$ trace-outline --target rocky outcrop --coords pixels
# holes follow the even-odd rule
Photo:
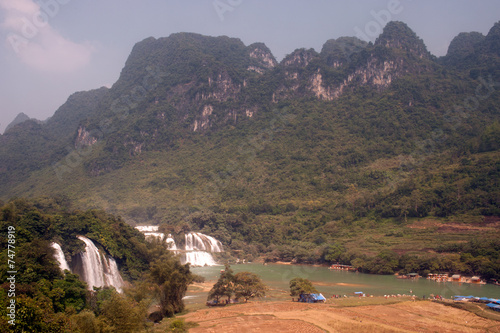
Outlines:
[[[194,121],[193,127],[193,131],[197,131],[209,128],[210,124],[210,116],[212,115],[213,111],[213,106],[211,105],[204,105],[200,117]]]
[[[302,48],[295,51],[291,54],[285,57],[281,63],[285,67],[293,67],[304,68],[308,66],[311,60],[317,57],[318,53],[313,49],[306,49]]]
[[[87,146],[91,146],[97,143],[98,139],[92,136],[90,132],[86,130],[86,128],[82,126],[81,125],[78,129],[77,134],[75,141],[75,149],[76,149]]]
[[[317,73],[313,74],[310,80],[309,90],[313,92],[316,97],[316,98],[324,100],[331,100],[335,97],[336,97],[332,92],[330,87],[326,87],[323,85],[323,81],[322,76],[319,69]]]
[[[262,74],[269,70],[273,68],[278,64],[276,60],[269,49],[262,43],[255,43],[247,47],[249,51],[249,56],[252,60],[250,65],[247,68],[248,71],[253,71]]]
[[[431,55],[428,51],[424,43],[404,22],[392,21],[385,26],[383,32],[376,40],[374,44],[376,46],[383,46],[390,49],[394,49],[404,51],[407,56],[414,56],[423,59],[430,59]]]
[[[272,98],[273,102],[301,96],[312,95],[319,99],[329,101],[339,97],[348,90],[361,86],[370,86],[379,90],[387,88],[396,78],[408,74],[416,74],[432,69],[431,56],[420,38],[402,22],[390,22],[372,47],[354,37],[342,37],[336,40],[330,40],[326,42],[320,54],[312,50],[299,49],[286,57],[280,65],[284,70],[282,76],[283,82],[275,91]]]
[[[195,100],[207,101],[208,100],[213,100],[221,102],[226,101],[230,98],[236,97],[240,92],[242,88],[242,84],[238,84],[234,83],[232,79],[226,71],[218,73],[215,77],[208,77],[207,83],[209,87],[207,87],[195,95]]]

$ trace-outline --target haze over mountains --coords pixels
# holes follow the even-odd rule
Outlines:
[[[261,42],[246,46],[239,39],[178,33],[165,38],[148,38],[135,45],[116,83],[111,87],[75,93],[44,123],[27,120],[12,126],[0,138],[0,183],[2,201],[17,196],[66,196],[82,207],[100,207],[123,216],[130,223],[150,222],[192,227],[210,232],[225,243],[234,240],[264,244],[287,244],[305,235],[321,244],[335,238],[340,224],[351,224],[357,221],[389,219],[400,222],[413,218],[433,217],[440,218],[466,214],[474,216],[500,216],[499,187],[500,23],[494,24],[487,36],[477,33],[462,33],[453,40],[446,57],[436,58],[428,52],[423,41],[403,22],[390,22],[373,45],[349,36],[326,41],[321,51],[298,49],[278,63],[268,48]]]

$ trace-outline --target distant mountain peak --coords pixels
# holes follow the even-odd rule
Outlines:
[[[318,56],[318,53],[313,49],[308,49],[302,48],[296,50],[287,56],[282,60],[282,64],[286,67],[306,67],[310,62],[314,58]]]
[[[430,58],[430,54],[427,49],[422,39],[417,36],[415,32],[404,23],[399,21],[391,21],[385,26],[381,35],[377,39],[374,44],[375,46],[380,45],[390,48],[399,49],[415,55],[420,58]]]
[[[338,67],[345,62],[349,60],[352,55],[359,52],[367,47],[368,43],[359,39],[355,37],[340,37],[336,39],[331,39],[325,42],[320,53],[321,57],[325,59],[328,66]]]
[[[488,51],[497,55],[500,56],[500,21],[494,24],[494,25],[489,31],[485,39],[485,42],[488,46]]]
[[[468,56],[474,53],[477,46],[480,43],[484,41],[485,37],[484,35],[478,32],[465,32],[457,35],[450,43],[447,53],[446,57],[451,60],[458,60],[463,59]]]
[[[491,37],[494,36],[500,36],[500,21],[497,21],[489,31],[487,36]]]
[[[253,43],[247,47],[247,51],[249,55],[250,59],[250,63],[247,68],[248,71],[252,71],[261,74],[273,68],[278,64],[274,56],[268,47],[263,43]]]
[[[19,124],[31,119],[30,117],[25,114],[26,113],[20,112],[15,118],[6,128],[5,131],[6,132],[13,127]]]

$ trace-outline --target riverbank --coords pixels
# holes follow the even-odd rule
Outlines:
[[[401,275],[398,273],[393,274],[396,278],[403,279],[407,279],[424,278],[438,282],[451,282],[466,283],[482,285],[485,284],[489,284],[485,281],[481,280],[481,278],[477,276],[463,276],[459,274],[443,273],[437,274],[431,273],[426,277],[419,276],[418,274],[414,275]],[[333,270],[345,271],[354,272],[358,272],[355,268],[350,265],[345,265],[335,264],[331,265],[325,264],[309,264],[280,261],[266,262],[261,258],[255,261],[257,263],[261,263],[264,265],[270,264],[283,265],[310,266],[311,267],[324,267]],[[500,283],[496,282],[497,283],[489,283],[495,285],[500,286]]]
[[[500,298],[500,287],[491,285],[481,285],[452,282],[439,283],[426,279],[398,279],[392,275],[379,275],[359,273],[337,270],[331,270],[326,267],[316,267],[308,265],[287,265],[271,263],[267,265],[253,263],[249,264],[234,265],[231,267],[235,273],[246,271],[257,274],[270,289],[267,295],[267,300],[279,301],[289,299],[289,282],[292,278],[299,277],[309,279],[325,297],[330,298],[334,295],[341,295],[354,296],[356,292],[362,292],[367,295],[380,296],[398,294],[414,295],[420,298],[425,298],[432,294],[451,299],[456,295],[474,295],[479,297]],[[195,303],[205,303],[208,291],[219,278],[221,266],[192,268],[193,272],[205,278],[206,284],[203,289],[200,285],[189,288],[187,295],[192,298],[187,301],[188,305]]]
[[[271,330],[276,333],[281,332],[349,332],[369,331],[382,332],[486,332],[500,332],[500,322],[482,318],[470,312],[430,301],[413,301],[406,299],[397,300],[380,297],[365,299],[330,299],[324,304],[309,304],[286,301],[267,302],[255,301],[218,308],[204,308],[181,316],[186,322],[195,322],[198,326],[190,329],[189,333],[218,332],[263,332]]]

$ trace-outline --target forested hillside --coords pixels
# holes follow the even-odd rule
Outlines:
[[[0,311],[0,332],[143,332],[147,325],[147,319],[156,320],[181,312],[184,308],[182,298],[192,278],[188,265],[181,265],[179,260],[160,243],[146,243],[143,235],[120,219],[98,210],[76,211],[69,201],[58,198],[32,200],[16,199],[0,206],[0,229],[6,231],[0,236],[1,254],[5,259],[0,265],[0,277],[3,281],[0,287],[0,303],[5,304]],[[67,270],[62,273],[51,243],[55,242],[61,245],[68,260],[84,250],[84,243],[76,237],[85,235],[99,245],[100,251],[110,254],[117,260],[121,274],[127,282],[125,292],[120,294],[112,287],[99,287],[92,290],[76,275]],[[156,305],[151,311],[152,304]],[[15,311],[9,310],[8,305]]]
[[[486,37],[478,33],[464,33],[453,39],[446,57],[437,58],[428,52],[424,42],[403,22],[390,22],[373,45],[349,36],[327,41],[321,51],[298,49],[278,62],[262,42],[246,46],[239,39],[180,33],[161,39],[149,38],[135,45],[117,82],[111,87],[73,95],[45,125],[28,120],[9,129],[0,139],[0,173],[1,199],[58,195],[71,199],[78,207],[97,208],[120,215],[128,224],[155,223],[176,237],[187,230],[200,230],[218,238],[231,250],[247,249],[246,256],[302,262],[345,262],[369,272],[390,273],[403,269],[424,271],[449,270],[481,274],[489,278],[499,278],[500,266],[497,243],[500,220],[500,71],[500,23],[495,24]]]

